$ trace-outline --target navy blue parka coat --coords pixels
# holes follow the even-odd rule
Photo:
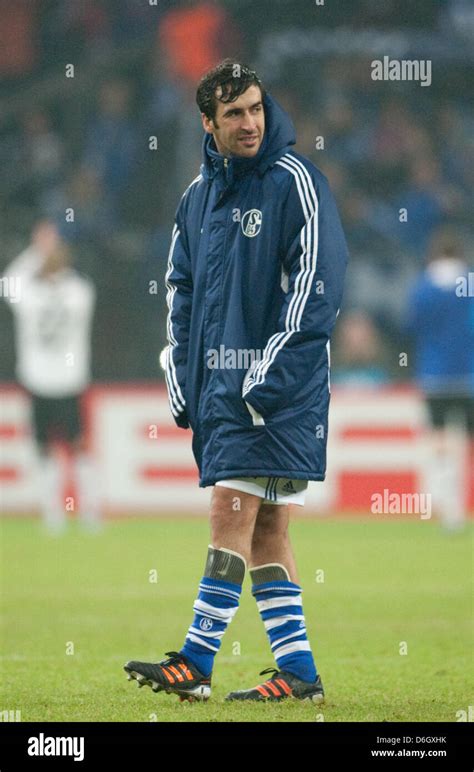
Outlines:
[[[290,149],[296,142],[293,122],[269,93],[264,100],[266,124],[264,138],[255,158],[225,158],[218,153],[212,135],[204,135],[202,170],[183,195],[176,214],[166,276],[168,303],[166,377],[171,410],[178,426],[193,429],[193,451],[199,470],[201,487],[212,485],[217,481],[242,476],[267,476],[309,480],[325,480],[330,390],[330,338],[341,303],[348,253],[335,202],[325,176],[307,159]]]

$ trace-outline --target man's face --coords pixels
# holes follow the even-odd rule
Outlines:
[[[223,103],[218,99],[222,94],[221,86],[216,90],[217,104],[216,116],[214,120],[208,118],[202,113],[203,126],[205,131],[213,135],[218,152],[227,157],[233,156],[251,158],[257,154],[263,139],[265,130],[265,116],[261,91],[258,86],[252,85],[244,93],[233,102]]]

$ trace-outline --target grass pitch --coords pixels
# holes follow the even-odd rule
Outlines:
[[[180,703],[175,695],[158,694],[127,681],[122,666],[129,659],[155,661],[164,657],[164,651],[180,649],[193,615],[192,606],[205,563],[209,533],[207,519],[172,519],[109,521],[101,534],[88,536],[72,521],[64,537],[46,537],[37,520],[5,519],[1,525],[2,549],[2,679],[0,711],[21,711],[21,721],[134,721],[139,722],[220,721],[327,721],[453,721],[473,703],[471,650],[472,526],[461,534],[446,535],[436,522],[377,521],[340,519],[294,520],[290,529],[300,574],[309,637],[326,692],[326,704],[321,708],[291,700],[278,704],[224,703],[228,690],[251,687],[264,680],[258,672],[274,663],[246,576],[240,609],[228,630],[216,660],[211,699],[206,703]]]

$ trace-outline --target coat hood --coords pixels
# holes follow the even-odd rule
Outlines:
[[[261,175],[296,142],[296,134],[294,124],[289,116],[272,96],[267,93],[263,101],[265,113],[265,131],[264,138],[257,154],[250,158],[232,157],[229,162],[229,180],[247,173],[255,169]],[[203,141],[203,162],[201,166],[201,173],[207,181],[223,173],[223,167],[224,157],[217,152],[213,136],[206,132]]]

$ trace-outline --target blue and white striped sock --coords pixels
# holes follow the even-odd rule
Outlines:
[[[202,674],[206,676],[210,675],[213,667],[214,658],[221,645],[221,640],[229,624],[237,612],[242,589],[242,585],[204,576],[199,587],[199,593],[194,605],[195,616],[192,624],[189,628],[184,645],[180,652],[191,660]]]
[[[317,672],[307,635],[301,595],[303,589],[298,585],[289,581],[280,580],[252,585],[252,593],[256,599],[258,608],[266,629],[272,651],[279,669],[289,672],[304,681],[313,682],[317,679]]]

